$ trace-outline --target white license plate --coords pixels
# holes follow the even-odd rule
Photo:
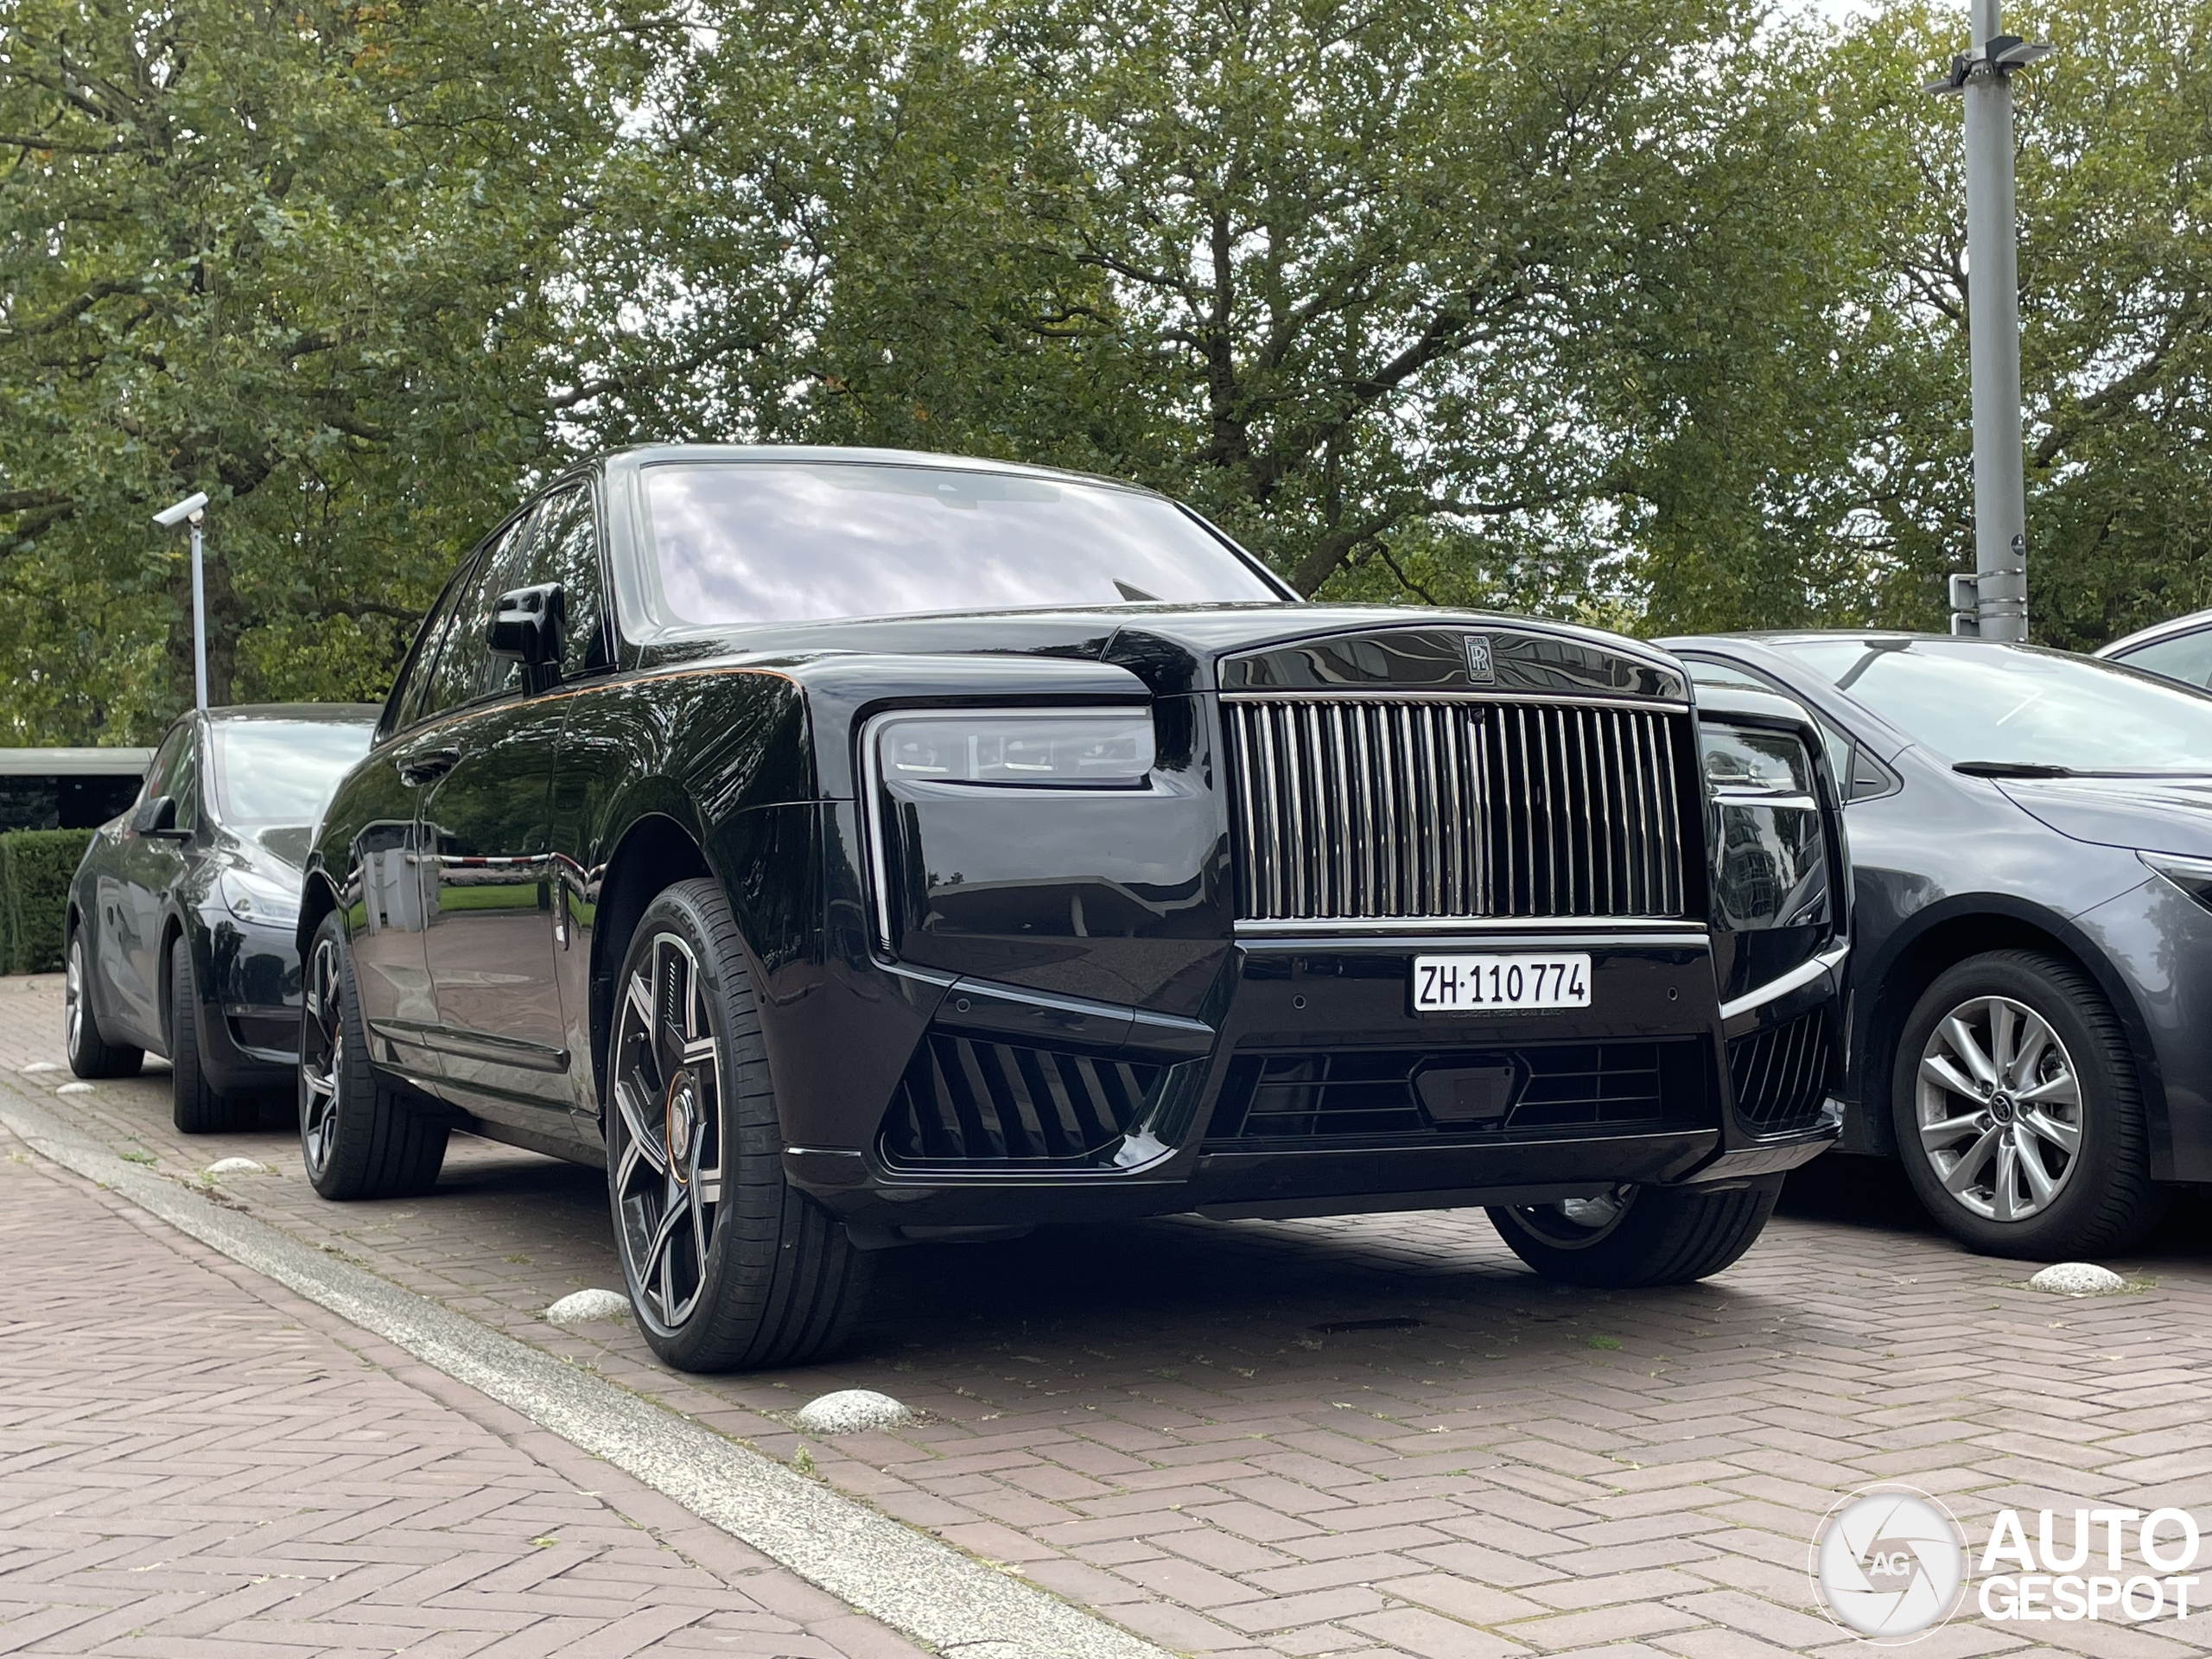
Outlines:
[[[1588,1007],[1591,1004],[1591,958],[1586,954],[1567,955],[1464,955],[1415,957],[1413,964],[1414,1009],[1418,1013],[1539,1010]]]

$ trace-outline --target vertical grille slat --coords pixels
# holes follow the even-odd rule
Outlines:
[[[1238,915],[1246,920],[1354,919],[1408,918],[1674,917],[1683,913],[1685,872],[1675,714],[1646,709],[1446,699],[1269,696],[1223,700],[1236,836]]]

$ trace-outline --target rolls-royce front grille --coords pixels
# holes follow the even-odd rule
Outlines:
[[[1835,1050],[1828,1011],[1818,1007],[1783,1025],[1770,1027],[1729,1042],[1728,1055],[1738,1118],[1755,1133],[1778,1133],[1813,1128],[1821,1119],[1834,1078]]]
[[[1224,698],[1236,832],[1238,917],[1249,920],[1681,916],[1685,902],[1676,715],[1599,703],[1497,702],[1463,697],[1399,698],[1324,696]]]
[[[918,1046],[886,1116],[880,1141],[886,1163],[894,1167],[1083,1166],[1113,1148],[1159,1088],[1166,1069],[932,1032]]]

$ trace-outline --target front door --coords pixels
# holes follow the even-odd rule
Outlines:
[[[456,1103],[481,1116],[564,1135],[568,1131],[569,1059],[555,978],[549,795],[563,702],[526,697],[495,706],[446,728],[459,759],[423,795],[420,836],[432,883],[425,945],[439,1030],[442,1073]]]
[[[442,1091],[464,1111],[560,1139],[570,1136],[569,1062],[555,977],[550,851],[550,799],[555,752],[566,702],[526,683],[519,664],[491,654],[487,632],[499,594],[538,580],[540,509],[525,511],[489,544],[460,598],[437,671],[433,702],[453,711],[435,724],[446,753],[442,771],[422,792],[416,832],[429,879],[424,945],[437,1026],[433,1039]]]
[[[181,721],[165,739],[149,770],[140,807],[166,795],[175,802],[176,834],[147,834],[133,825],[123,831],[109,870],[95,884],[96,971],[105,981],[99,1003],[145,1047],[167,1053],[162,995],[165,964],[161,961],[166,895],[184,868],[186,842],[182,834],[194,827],[198,806],[196,733],[192,720]]]

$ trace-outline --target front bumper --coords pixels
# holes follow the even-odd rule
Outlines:
[[[201,1058],[215,1087],[226,1093],[245,1093],[281,1090],[293,1083],[301,1004],[301,976],[296,948],[289,929],[241,922],[225,913],[194,935],[196,978],[202,989],[200,1015]]]
[[[1564,928],[1242,936],[1195,1020],[883,965],[878,1008],[910,1013],[920,1032],[898,1090],[872,1112],[815,1113],[805,1101],[786,1101],[788,1177],[836,1213],[868,1228],[995,1226],[1194,1211],[1213,1217],[1278,1217],[1552,1201],[1633,1184],[1725,1185],[1771,1176],[1820,1154],[1837,1133],[1822,1076],[1810,1109],[1783,1119],[1746,1112],[1729,1063],[1750,1022],[1724,1019],[1705,931],[1678,925],[1580,931]],[[1589,1008],[1436,1016],[1411,1009],[1411,959],[1417,954],[1587,952],[1593,963]],[[1830,1020],[1834,985],[1824,979],[1764,1012],[1768,1020]],[[871,1128],[862,1144],[834,1144],[804,1130],[836,1117]]]

